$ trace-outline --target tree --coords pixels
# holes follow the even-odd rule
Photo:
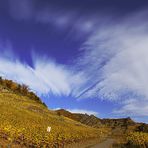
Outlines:
[[[7,88],[11,89],[11,88],[13,84],[11,83],[14,83],[10,80],[5,80],[7,79],[4,80],[4,84]]]
[[[0,77],[0,82],[1,84],[3,80],[1,76]]]
[[[29,87],[27,85],[23,84],[21,86],[21,90],[22,94],[27,95],[29,91]]]

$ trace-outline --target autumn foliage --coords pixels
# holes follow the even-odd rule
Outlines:
[[[8,90],[20,95],[26,96],[33,100],[35,100],[41,103],[45,106],[46,106],[44,102],[43,104],[42,102],[38,96],[32,91],[31,91],[27,85],[23,84],[19,84],[15,82],[14,82],[11,80],[3,79],[1,76],[0,79],[0,84],[2,87],[0,88],[0,92],[5,92],[5,90]]]

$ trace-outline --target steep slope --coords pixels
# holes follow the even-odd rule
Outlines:
[[[104,136],[107,131],[104,129],[97,129],[81,124],[80,123],[65,117],[57,115],[54,111],[48,110],[40,101],[33,98],[29,97],[29,92],[22,94],[22,92],[15,91],[9,87],[5,86],[4,84],[0,84],[0,146],[2,145],[5,147],[8,143],[15,147],[24,147],[22,146],[29,147],[52,147],[65,145],[71,143],[77,142],[85,139],[98,138],[98,139]],[[47,127],[51,127],[51,131],[47,133]]]

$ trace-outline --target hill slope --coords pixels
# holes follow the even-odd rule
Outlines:
[[[72,113],[63,109],[58,109],[60,110],[56,110],[56,111],[58,115],[62,115],[71,119],[79,122],[83,124],[97,128],[98,127],[103,126],[102,122],[101,124],[101,119],[98,118],[93,115],[82,114],[78,113]]]
[[[114,130],[115,129],[120,129],[120,133],[121,131],[124,132],[135,131],[144,132],[148,133],[148,124],[141,123],[137,123],[133,121],[130,117],[125,118],[113,119],[102,119],[98,118],[93,115],[82,114],[78,113],[72,113],[63,109],[58,109],[60,110],[56,110],[56,111],[58,115],[67,117],[71,119],[79,122],[86,125],[97,128],[104,127],[108,127]]]
[[[87,126],[75,121],[68,118],[59,116],[53,111],[48,110],[39,100],[33,99],[28,95],[20,93],[11,89],[7,86],[3,84],[0,84],[0,145],[6,146],[6,144],[10,144],[20,147],[26,146],[27,147],[36,147],[34,146],[43,147],[41,146],[49,147],[53,147],[57,145],[64,145],[70,143],[77,142],[83,139],[100,138],[105,135],[106,129],[97,129]],[[47,132],[47,127],[51,127],[51,132]]]
[[[132,148],[130,147],[144,148],[148,147],[148,124],[142,123],[137,123],[135,122],[130,118],[112,119],[101,119],[96,117],[92,115],[82,114],[75,113],[71,113],[63,109],[61,109],[56,111],[58,115],[67,117],[76,121],[83,123],[83,124],[98,128],[103,127],[107,127],[111,129],[111,133],[106,141],[106,142],[110,140],[111,139],[117,142],[113,143],[114,147],[127,147]],[[95,147],[102,146],[99,144],[97,144]],[[104,142],[101,144],[103,145],[106,143]]]
[[[129,118],[113,119],[101,119],[93,115],[84,114],[76,113],[72,113],[63,109],[58,109],[60,110],[56,110],[56,111],[58,115],[62,115],[66,117],[70,118],[74,120],[90,126],[96,127],[100,127],[102,124],[102,126],[104,125],[112,127],[118,126],[122,127],[123,126],[134,125],[136,124],[132,119],[128,117]]]

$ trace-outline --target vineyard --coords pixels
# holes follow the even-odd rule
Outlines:
[[[12,145],[15,144],[19,144],[21,148],[23,146],[30,147],[34,146],[39,147],[52,147],[61,145],[66,145],[66,144],[78,142],[85,139],[98,138],[102,138],[108,133],[108,129],[103,128],[97,129],[87,126],[84,125],[78,122],[72,120],[68,118],[61,116],[58,115],[53,111],[48,110],[45,106],[37,101],[30,99],[26,96],[19,95],[15,93],[7,91],[3,92],[0,93],[0,139],[3,139],[7,142],[4,144],[8,144]],[[48,132],[47,131],[47,127],[50,126],[52,131]]]
[[[143,148],[147,148],[148,146],[148,133],[136,132],[132,132],[128,134],[127,135],[127,145],[132,146],[136,148],[137,147]]]
[[[9,145],[16,148],[29,147],[65,147],[77,143],[84,141],[88,141],[96,138],[98,142],[110,135],[113,139],[113,134],[118,143],[114,144],[120,145],[131,148],[148,148],[148,128],[147,124],[141,124],[135,122],[129,118],[117,119],[101,119],[96,117],[92,115],[82,114],[74,114],[64,110],[60,110],[54,111],[48,109],[45,104],[41,102],[40,98],[37,97],[34,93],[29,91],[28,87],[24,85],[20,85],[9,80],[0,79],[0,148],[1,146],[5,147]]]

